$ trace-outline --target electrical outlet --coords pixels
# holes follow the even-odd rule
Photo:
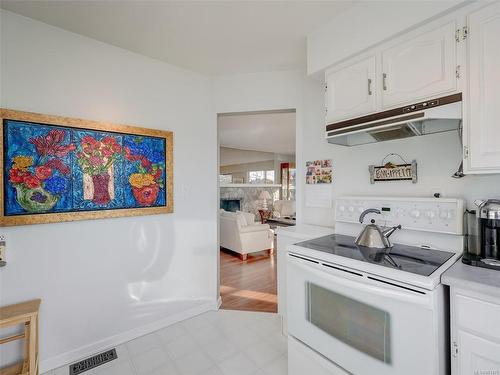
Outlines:
[[[1,239],[0,240],[0,267],[5,266],[6,264],[6,247],[5,238]]]
[[[5,235],[1,235],[0,233],[0,242],[3,242],[1,241],[5,242],[6,240],[6,239]]]

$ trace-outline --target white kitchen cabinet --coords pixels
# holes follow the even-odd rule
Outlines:
[[[424,32],[416,36],[412,34],[410,39],[404,38],[395,45],[386,49],[381,52],[382,82],[382,108],[387,108],[427,99],[443,96],[457,89],[456,65],[456,44],[455,35],[457,27],[455,20],[433,30]]]
[[[475,291],[457,289],[452,286],[451,291],[451,337],[452,375],[495,374],[500,374],[500,327],[497,320],[500,315],[500,298],[481,294]]]
[[[468,17],[468,74],[469,86],[466,131],[464,135],[465,152],[464,153],[466,172],[479,173],[500,173],[500,38],[500,3],[496,2],[472,13]]]
[[[376,110],[376,85],[375,81],[376,73],[376,56],[371,56],[339,69],[333,69],[326,72],[325,78],[327,87],[325,100],[326,110],[326,122],[329,123],[358,115],[366,114]]]
[[[466,331],[458,329],[457,333],[458,345],[460,349],[459,358],[458,375],[484,374],[500,374],[500,343],[491,341],[483,337],[477,336]]]

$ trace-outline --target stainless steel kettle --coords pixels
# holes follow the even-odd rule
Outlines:
[[[386,248],[391,248],[393,245],[389,239],[389,238],[397,229],[401,229],[401,225],[400,225],[383,230],[376,224],[374,219],[372,219],[370,224],[366,225],[363,230],[358,236],[355,241],[356,245],[366,247],[383,249]],[[381,214],[380,210],[371,208],[366,210],[360,215],[359,222],[363,223],[364,218],[368,213],[372,213]]]

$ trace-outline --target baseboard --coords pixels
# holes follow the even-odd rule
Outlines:
[[[217,306],[216,308],[217,310],[220,309],[220,308],[222,304],[222,300],[221,296],[219,296],[217,302]]]
[[[75,362],[97,353],[103,351],[152,332],[211,310],[217,310],[220,305],[220,298],[215,301],[209,301],[179,313],[171,315],[163,319],[110,337],[71,351],[40,361],[40,374]]]

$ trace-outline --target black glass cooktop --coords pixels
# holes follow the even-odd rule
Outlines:
[[[356,245],[354,237],[342,235],[329,235],[323,237],[298,243],[295,245],[307,248],[369,263],[375,264],[416,274],[426,276],[430,275],[454,255],[454,253],[450,252],[396,244],[391,249],[378,249],[360,246]]]

